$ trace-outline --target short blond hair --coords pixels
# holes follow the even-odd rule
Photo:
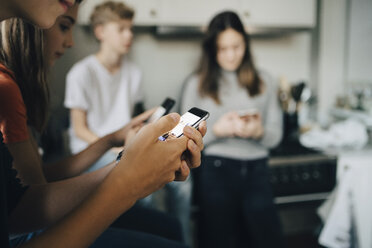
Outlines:
[[[128,20],[132,20],[134,16],[134,10],[125,4],[121,2],[108,1],[103,3],[96,6],[93,12],[90,17],[91,24],[94,29],[97,25],[101,25],[112,21],[118,21],[122,19]]]

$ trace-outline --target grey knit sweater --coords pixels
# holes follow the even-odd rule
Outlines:
[[[207,122],[208,130],[204,140],[205,147],[204,154],[211,155],[243,160],[250,160],[268,157],[268,149],[274,147],[279,143],[282,136],[282,113],[278,102],[276,82],[266,73],[259,73],[265,85],[265,91],[256,97],[250,97],[247,91],[238,84],[237,74],[233,72],[222,71],[222,76],[219,81],[220,87],[219,95],[222,103],[218,106],[210,97],[201,98],[198,92],[198,85],[199,79],[197,75],[190,76],[185,83],[182,94],[181,113],[185,112],[192,107],[198,107],[210,112],[210,116]],[[219,138],[215,136],[212,130],[213,126],[222,115],[230,111],[247,110],[252,108],[257,109],[261,114],[263,120],[264,130],[264,136],[259,140],[236,138]]]

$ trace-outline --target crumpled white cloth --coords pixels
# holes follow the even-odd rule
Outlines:
[[[338,187],[337,192],[333,192],[331,198],[322,205],[318,210],[318,214],[322,219],[324,223],[324,226],[321,232],[318,240],[320,245],[330,248],[348,248],[352,247],[352,239],[351,235],[352,229],[352,203],[350,189],[351,173],[346,173],[341,183]]]
[[[345,159],[341,164],[349,164],[348,169],[343,174],[336,188],[328,200],[324,202],[318,210],[318,214],[324,222],[324,226],[319,237],[319,244],[329,248],[372,248],[372,200],[371,196],[372,182],[372,163],[369,155],[361,158],[350,157]]]
[[[328,130],[323,130],[319,128],[315,128],[305,133],[300,136],[300,140],[301,144],[307,147],[312,148],[318,149],[322,150],[330,148],[342,148],[361,149],[367,144],[368,140],[368,134],[365,125],[356,120],[352,119],[349,119],[344,121],[333,124],[331,126]]]

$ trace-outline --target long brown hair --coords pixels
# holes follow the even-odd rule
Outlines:
[[[220,104],[220,98],[218,94],[219,90],[218,78],[221,76],[221,70],[217,60],[217,40],[220,33],[230,28],[232,28],[243,36],[246,48],[242,63],[237,70],[238,77],[240,85],[241,85],[247,89],[247,93],[251,96],[255,96],[261,93],[262,87],[262,82],[255,67],[250,49],[250,39],[249,34],[245,32],[244,27],[240,19],[236,13],[229,11],[225,11],[215,16],[211,21],[209,25],[204,39],[202,45],[202,54],[199,66],[197,72],[200,77],[199,88],[199,92],[202,97],[205,96],[211,97],[216,103]]]
[[[27,111],[28,124],[41,132],[45,125],[47,120],[49,103],[49,90],[47,80],[47,70],[44,58],[44,43],[42,30],[23,20],[18,18],[13,18],[1,22],[0,31],[0,62],[14,73],[16,80],[21,92]]]

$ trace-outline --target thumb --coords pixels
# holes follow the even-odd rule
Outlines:
[[[169,114],[160,118],[159,120],[154,123],[152,123],[153,127],[152,128],[154,137],[152,138],[156,138],[164,134],[172,129],[179,123],[180,119],[180,118],[179,114],[175,113],[170,113],[172,114]]]

